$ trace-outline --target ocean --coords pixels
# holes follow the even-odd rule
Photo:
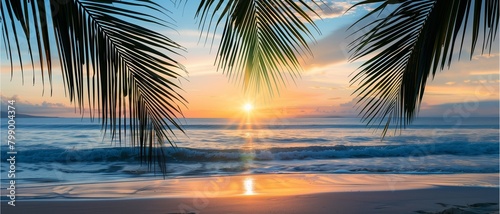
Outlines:
[[[383,139],[380,130],[371,129],[361,122],[359,118],[294,118],[257,121],[252,124],[242,124],[239,120],[221,119],[182,119],[187,135],[178,134],[176,139],[177,149],[166,145],[167,167],[166,178],[199,177],[219,175],[309,173],[342,174],[444,174],[499,173],[499,118],[493,118],[425,118],[419,118],[405,130],[395,135],[391,132]],[[149,171],[147,165],[141,164],[137,149],[132,147],[124,140],[121,144],[110,141],[108,132],[105,136],[98,121],[92,122],[87,119],[75,118],[17,118],[16,123],[16,181],[18,185],[50,185],[138,180],[145,179],[163,179],[162,173]],[[7,142],[2,144],[1,180],[3,189],[10,179],[7,177],[9,169]],[[2,132],[6,132],[8,125],[2,124]],[[6,138],[6,133],[2,133],[2,139]]]

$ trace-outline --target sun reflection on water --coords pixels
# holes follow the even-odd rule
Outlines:
[[[254,183],[252,178],[245,178],[243,183],[244,189],[244,195],[251,195],[255,194],[254,191]]]

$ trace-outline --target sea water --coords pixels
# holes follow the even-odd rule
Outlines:
[[[499,118],[461,118],[454,120],[443,118],[419,118],[404,130],[395,134],[391,131],[383,138],[380,130],[370,129],[357,118],[294,118],[252,121],[251,123],[228,119],[181,119],[186,134],[178,133],[174,139],[176,149],[165,143],[167,178],[176,177],[193,177],[220,175],[287,173],[314,173],[339,174],[352,173],[375,174],[428,174],[499,173]],[[109,130],[105,133],[99,122],[92,122],[87,119],[73,118],[18,118],[16,122],[16,184],[21,185],[57,185],[61,184],[124,181],[142,179],[164,179],[156,167],[149,168],[147,164],[141,163],[138,149],[130,146],[124,132],[120,143],[109,138]],[[1,144],[2,156],[1,171],[2,185],[11,180],[7,178],[9,167],[7,142]],[[6,125],[2,123],[2,130],[6,130]]]

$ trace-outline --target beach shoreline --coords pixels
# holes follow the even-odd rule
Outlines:
[[[93,184],[68,184],[64,185],[20,187],[18,200],[15,207],[9,206],[5,200],[2,201],[2,213],[170,213],[338,213],[436,213],[446,210],[457,211],[461,210],[482,213],[498,213],[499,190],[498,185],[498,174],[444,174],[418,175],[396,174],[250,174],[244,175],[169,179],[145,180],[118,182],[109,182]]]
[[[498,188],[476,187],[439,187],[435,188],[392,191],[354,192],[334,192],[287,196],[241,196],[206,198],[159,198],[137,199],[97,200],[66,200],[20,201],[15,208],[2,204],[2,213],[52,213],[56,214],[63,213],[164,213],[172,214],[177,213],[279,213],[437,213],[445,211],[452,213],[459,213],[467,211],[475,213],[498,213]]]

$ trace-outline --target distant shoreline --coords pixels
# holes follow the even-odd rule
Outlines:
[[[46,116],[41,116],[26,114],[21,114],[17,113],[15,114],[16,118],[64,118],[62,117]],[[7,112],[3,111],[1,111],[0,114],[1,118],[7,118],[7,116],[9,116]]]

